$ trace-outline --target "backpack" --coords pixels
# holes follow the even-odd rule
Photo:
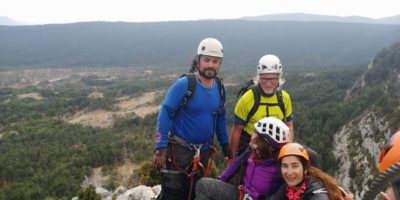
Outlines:
[[[273,103],[260,103],[261,95],[261,89],[259,85],[255,84],[254,80],[251,79],[250,81],[246,83],[246,85],[241,88],[238,93],[237,96],[238,97],[242,96],[245,93],[250,89],[252,90],[254,97],[254,104],[246,118],[246,124],[247,124],[252,116],[257,112],[258,108],[260,105],[271,106],[279,106],[282,112],[284,117],[283,122],[286,122],[286,111],[282,96],[282,92],[280,89],[276,91],[276,94],[278,102],[278,103],[271,104]],[[267,117],[269,115],[268,111],[267,113]]]
[[[193,97],[196,87],[196,78],[194,74],[195,73],[187,73],[189,74],[184,74],[179,77],[181,78],[185,76],[186,76],[188,80],[188,89],[185,94],[181,102],[181,106],[184,107],[186,106],[189,100]],[[219,94],[220,94],[220,104],[218,108],[217,112],[220,113],[222,112],[225,105],[226,95],[225,87],[224,87],[223,83],[223,79],[218,77],[215,77],[216,82],[217,82]]]

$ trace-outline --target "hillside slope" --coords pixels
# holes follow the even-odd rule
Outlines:
[[[355,117],[335,135],[335,148],[334,152],[336,157],[340,163],[336,172],[336,176],[343,184],[354,192],[359,199],[368,188],[373,178],[377,176],[377,165],[380,149],[384,144],[386,138],[400,129],[400,100],[400,44],[396,44],[389,48],[378,53],[370,64],[368,69],[348,93],[343,104],[354,105],[360,108],[355,111],[360,114]]]

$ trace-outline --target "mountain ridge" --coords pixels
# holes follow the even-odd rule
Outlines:
[[[400,14],[398,15],[391,16],[374,19],[369,17],[355,15],[351,16],[346,16],[326,15],[318,14],[304,13],[298,12],[300,13],[287,13],[271,14],[252,16],[244,16],[235,19],[240,20],[245,20],[268,21],[309,21],[307,22],[314,21],[324,21],[337,22],[358,23],[386,24],[400,24]],[[9,26],[18,25],[27,25],[27,24],[15,21],[9,17],[5,16],[0,16],[0,25],[5,25]],[[204,19],[194,20],[195,21],[216,20],[230,20],[228,19],[215,19],[209,18],[211,19]],[[175,20],[178,21],[193,21],[193,20]],[[60,24],[60,23],[48,23],[51,24]],[[162,22],[169,22],[167,21],[159,21]],[[35,23],[28,23],[34,25]],[[94,20],[89,22],[95,22]],[[145,22],[139,22],[142,23],[147,23]],[[66,23],[61,23],[62,25]],[[40,23],[36,23],[38,25]]]
[[[68,24],[23,26],[0,26],[0,68],[11,68],[28,67],[32,68],[45,67],[102,67],[116,66],[155,67],[165,67],[165,63],[171,67],[184,67],[188,65],[195,52],[195,48],[201,39],[207,37],[217,37],[224,45],[226,57],[223,61],[229,66],[241,67],[254,65],[261,55],[268,53],[276,54],[282,59],[286,66],[331,66],[367,63],[374,54],[384,48],[400,40],[400,25],[356,24],[332,22],[292,22],[270,21],[222,20],[218,21],[162,22],[137,23],[117,22],[87,22]]]
[[[326,15],[310,14],[304,13],[288,13],[284,14],[275,14],[256,16],[250,16],[238,18],[244,20],[269,21],[303,21],[307,22],[316,21],[337,22],[352,23],[356,23],[379,24],[400,24],[400,15],[398,15],[376,19],[360,16],[348,16],[342,17],[340,16]]]
[[[22,24],[6,16],[0,16],[0,26],[2,25],[7,26],[11,26],[22,25]]]

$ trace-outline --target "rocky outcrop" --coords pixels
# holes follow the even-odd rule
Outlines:
[[[384,117],[381,117],[375,112],[371,110],[365,112],[360,119],[355,119],[341,129],[334,137],[334,154],[339,163],[334,176],[346,188],[350,189],[354,194],[356,199],[360,199],[364,192],[369,189],[368,187],[373,178],[377,175],[377,164],[380,148],[385,144],[385,138],[389,135],[390,131],[387,123]]]
[[[121,200],[152,200],[156,199],[156,198],[161,191],[161,186],[157,185],[153,187],[143,186],[145,185],[141,185],[127,190],[125,187],[121,186],[115,189],[114,193],[109,191],[108,190],[101,187],[96,187],[96,193],[100,194],[104,200],[114,200],[112,199]],[[77,197],[72,198],[72,200],[78,199],[77,198]]]

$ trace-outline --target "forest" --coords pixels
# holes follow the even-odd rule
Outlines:
[[[154,142],[154,130],[156,114],[150,114],[143,118],[135,116],[127,116],[117,119],[111,128],[99,128],[68,123],[63,120],[63,116],[83,110],[91,111],[96,109],[113,110],[111,106],[118,97],[125,96],[137,96],[145,92],[166,89],[171,82],[167,80],[147,78],[132,80],[121,79],[107,82],[89,76],[82,78],[79,82],[60,84],[54,88],[36,87],[32,86],[20,89],[0,88],[0,120],[1,124],[0,155],[0,199],[38,199],[67,197],[69,198],[77,195],[84,176],[92,174],[93,168],[101,167],[103,173],[112,176],[114,168],[123,163],[127,159],[135,163],[146,163],[151,161]],[[321,154],[324,168],[328,171],[334,170],[334,161],[331,154],[331,142],[333,135],[339,126],[356,114],[353,106],[344,106],[339,103],[349,89],[364,70],[362,66],[315,70],[310,76],[308,71],[290,70],[286,73],[287,82],[284,87],[292,96],[295,115],[295,137],[299,141],[309,145]],[[153,172],[145,172],[150,168],[142,168],[145,170],[130,177],[130,185],[147,184],[157,184],[149,177]],[[227,86],[228,96],[228,119],[233,118],[233,109],[237,99],[236,94],[241,85]],[[234,79],[238,83],[245,83],[251,76],[228,74],[226,69],[220,76],[226,77],[226,83]],[[37,92],[44,98],[41,100],[27,98],[19,99],[18,94]],[[104,98],[92,99],[87,97],[94,90],[104,93]],[[105,186],[111,190],[119,185],[111,177]],[[220,162],[221,154],[216,159],[218,171],[225,166]],[[351,112],[344,112],[351,107]]]

